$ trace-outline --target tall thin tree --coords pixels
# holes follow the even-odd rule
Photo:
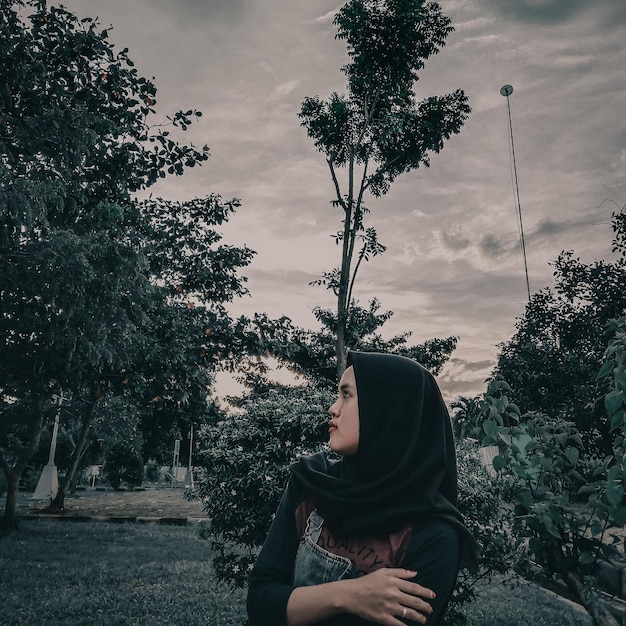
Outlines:
[[[417,101],[414,86],[427,59],[441,49],[453,29],[450,19],[443,15],[439,3],[422,0],[351,0],[340,9],[334,20],[338,38],[346,41],[349,61],[342,69],[347,78],[346,94],[333,93],[326,102],[317,97],[308,97],[303,101],[299,115],[307,132],[327,161],[335,193],[332,204],[342,211],[342,227],[335,237],[342,250],[340,267],[324,273],[318,282],[333,290],[337,297],[337,370],[339,375],[345,367],[346,349],[346,328],[356,277],[362,262],[385,251],[374,228],[365,226],[364,217],[368,211],[365,203],[366,193],[376,198],[385,195],[398,175],[423,166],[428,167],[431,153],[438,153],[452,134],[457,134],[471,111],[466,96],[462,90]]]

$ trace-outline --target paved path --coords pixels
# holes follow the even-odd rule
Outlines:
[[[33,500],[31,493],[20,493],[18,497],[17,512],[23,518],[53,519],[73,521],[83,520],[145,522],[152,522],[178,524],[194,523],[207,518],[199,501],[187,501],[184,496],[184,490],[179,488],[149,487],[141,490],[117,491],[113,490],[85,489],[65,498],[65,511],[61,513],[47,513],[43,511],[48,502],[39,500]]]

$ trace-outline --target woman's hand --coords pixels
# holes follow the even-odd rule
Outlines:
[[[417,574],[413,571],[397,568],[383,568],[359,578],[341,581],[348,592],[345,599],[346,605],[346,611],[383,626],[404,626],[402,619],[419,623],[426,623],[428,614],[432,613],[432,608],[428,601],[435,598],[435,593],[431,590],[411,581]]]
[[[287,603],[286,616],[288,626],[311,626],[339,614],[349,613],[384,626],[405,626],[405,620],[417,623],[426,623],[427,617],[433,611],[428,601],[436,598],[433,591],[411,581],[416,575],[415,571],[397,568],[383,568],[361,577],[302,587],[296,587],[291,594]]]

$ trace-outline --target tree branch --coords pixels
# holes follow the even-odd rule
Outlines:
[[[334,168],[330,159],[327,159],[327,163],[329,167],[331,175],[335,188],[337,198],[338,202],[343,209],[347,214],[348,208],[346,204],[341,195],[341,191],[337,177]]]

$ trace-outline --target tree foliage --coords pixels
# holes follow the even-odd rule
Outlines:
[[[204,529],[203,534],[210,542],[214,556],[213,561],[217,577],[239,587],[243,587],[268,532],[272,517],[277,508],[289,476],[289,466],[301,455],[318,451],[327,437],[325,431],[318,427],[326,422],[327,409],[333,402],[331,394],[325,390],[304,387],[273,390],[262,397],[253,395],[242,403],[241,414],[228,416],[216,424],[204,426],[199,433],[202,451],[200,463],[203,469],[196,496],[202,499],[204,508],[211,520],[211,526]]]
[[[377,198],[385,194],[398,175],[430,164],[430,155],[439,152],[448,138],[459,132],[470,111],[465,94],[461,90],[417,101],[414,86],[427,59],[438,52],[453,29],[449,18],[443,15],[438,3],[422,0],[350,0],[339,11],[334,20],[338,38],[346,42],[349,61],[342,69],[347,79],[347,93],[334,93],[326,100],[310,96],[303,101],[299,115],[307,132],[326,159],[335,191],[333,205],[341,210],[343,226],[335,237],[342,250],[341,266],[324,274],[319,282],[332,289],[337,296],[336,339],[337,370],[340,375],[345,367],[346,348],[351,347],[346,332],[356,276],[362,261],[383,253],[386,248],[378,241],[375,229],[365,226],[364,218],[368,210],[364,202],[366,192]],[[345,170],[345,181],[340,180],[340,170]]]
[[[156,120],[156,85],[139,75],[125,49],[117,52],[103,29],[91,18],[80,19],[62,7],[49,7],[43,0],[1,0],[0,12],[0,333],[3,356],[0,366],[0,461],[14,495],[22,471],[37,448],[41,433],[51,418],[50,397],[61,390],[70,397],[76,444],[71,466],[74,472],[92,433],[92,420],[106,394],[120,395],[148,419],[158,399],[178,408],[197,402],[189,420],[202,413],[215,362],[231,351],[224,332],[231,324],[222,304],[246,292],[237,271],[251,260],[252,251],[223,245],[215,228],[229,218],[239,201],[225,202],[216,195],[180,203],[151,199],[139,202],[133,195],[168,175],[178,175],[208,159],[208,148],[178,143],[169,133],[187,130],[202,114],[192,109]],[[6,516],[12,517],[13,496],[7,498]],[[174,328],[182,333],[178,339],[166,332]]]
[[[458,477],[458,506],[468,529],[476,540],[480,548],[480,563],[477,572],[460,570],[445,618],[445,623],[454,626],[460,626],[467,623],[464,610],[467,604],[474,601],[479,593],[493,585],[496,580],[501,583],[510,577],[517,544],[512,532],[510,522],[513,507],[509,504],[510,492],[510,482],[491,475],[481,462],[476,442],[467,440],[457,440],[456,446]]]
[[[262,356],[270,356],[276,359],[280,367],[285,367],[314,386],[324,387],[334,391],[337,383],[336,370],[336,314],[330,309],[315,307],[313,312],[320,325],[316,331],[295,326],[287,316],[277,320],[258,314],[252,319],[242,317],[237,321],[240,325],[238,335],[245,338],[245,346],[241,345],[240,355],[252,355],[237,364],[241,372],[240,380],[248,387],[259,393],[266,393],[272,386],[267,374],[268,368]],[[431,339],[419,344],[409,345],[410,332],[401,333],[385,339],[380,332],[383,326],[393,315],[392,311],[380,311],[380,302],[374,298],[366,308],[354,301],[347,315],[346,334],[351,349],[360,351],[383,352],[405,356],[417,361],[436,375],[441,369],[456,346],[457,338],[453,337]]]
[[[624,214],[613,215],[614,249],[620,256],[613,262],[597,261],[587,265],[574,257],[573,252],[563,252],[554,263],[554,287],[545,289],[535,294],[527,306],[524,315],[518,320],[514,337],[501,347],[495,372],[500,375],[514,387],[516,398],[522,411],[537,411],[574,422],[581,431],[598,428],[605,435],[605,448],[610,447],[606,417],[602,404],[602,398],[607,392],[606,382],[596,380],[595,374],[599,368],[608,338],[604,330],[608,320],[622,315],[626,310],[626,241],[624,237]]]
[[[626,483],[626,316],[608,322],[607,330],[611,337],[604,354],[604,362],[597,375],[598,379],[607,378],[609,389],[603,399],[603,406],[609,420],[611,449],[609,453],[599,458],[593,457],[573,422],[536,413],[520,416],[518,407],[509,401],[511,388],[499,378],[491,382],[484,401],[484,444],[498,446],[500,452],[493,460],[494,469],[514,479],[515,531],[527,539],[529,561],[523,563],[527,573],[562,581],[587,609],[596,624],[619,624],[623,616],[615,617],[602,597],[601,568],[608,563],[623,569],[626,564],[620,532],[626,524],[626,501],[624,497]]]

